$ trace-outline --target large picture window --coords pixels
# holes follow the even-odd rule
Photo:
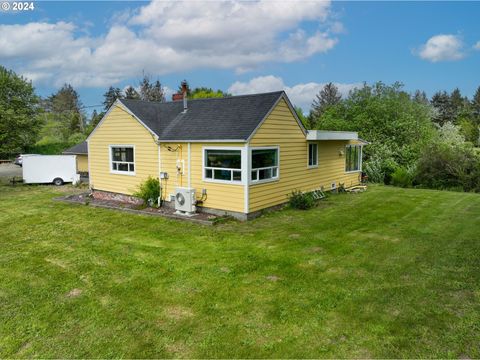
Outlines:
[[[266,149],[253,149],[251,153],[251,178],[252,182],[256,182],[268,180],[272,179],[273,180],[278,178],[278,163],[279,159],[278,152],[278,148],[270,148]]]
[[[347,145],[345,154],[346,160],[345,172],[359,171],[361,170],[362,154],[362,150],[361,146],[357,145]]]
[[[311,167],[317,167],[318,165],[318,144],[316,143],[309,143],[308,146],[308,166]]]
[[[242,182],[241,159],[241,150],[230,150],[210,149],[206,149],[204,156],[205,161],[204,168],[204,178],[207,179],[231,182]]]
[[[111,156],[111,171],[113,172],[134,174],[135,170],[134,155],[134,146],[110,146]]]

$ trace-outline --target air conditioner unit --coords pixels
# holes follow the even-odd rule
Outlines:
[[[175,189],[175,208],[177,214],[191,216],[195,213],[196,209],[195,202],[196,204],[195,189],[193,188],[180,187]]]

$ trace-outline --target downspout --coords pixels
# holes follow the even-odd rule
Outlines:
[[[187,158],[188,166],[187,164],[188,170],[188,186],[190,189],[191,185],[191,144],[189,141],[188,146],[188,160]]]
[[[159,144],[158,139],[154,142],[157,144],[158,150],[158,174],[160,191],[159,192],[160,195],[158,199],[158,206],[160,207],[162,204],[163,191],[162,186],[162,181],[160,173],[161,173],[161,145]]]
[[[250,153],[249,142],[246,142],[244,148],[243,152],[242,167],[242,178],[244,182],[244,213],[247,214],[249,213],[249,197],[250,175],[250,166],[251,168],[250,159]]]

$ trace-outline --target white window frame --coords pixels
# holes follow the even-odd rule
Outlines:
[[[345,173],[355,173],[360,172],[362,171],[363,161],[362,162],[363,154],[363,147],[362,145],[354,144],[350,144],[345,146],[345,161],[344,165]],[[359,149],[358,155],[359,159],[358,158],[359,164],[359,169],[357,170],[352,170],[348,171],[346,170],[347,160],[347,152],[350,147],[358,147]]]
[[[250,168],[248,172],[248,177],[249,181],[252,185],[265,183],[278,181],[280,178],[280,146],[266,146],[264,147],[250,147],[249,150]],[[266,167],[254,169],[252,166],[253,162],[253,150],[277,150],[277,166]],[[268,169],[272,169],[277,168],[277,176],[267,179],[259,180],[259,170]],[[251,173],[255,170],[257,170],[257,180],[252,180]]]
[[[316,142],[308,142],[307,145],[307,168],[310,169],[318,168],[319,164],[319,144]],[[316,164],[312,165],[309,164],[310,156],[310,145],[316,145]]]
[[[109,151],[109,161],[110,173],[114,174],[131,176],[135,176],[137,168],[135,160],[136,160],[136,156],[135,145],[131,144],[110,144],[108,149]],[[133,164],[134,166],[134,171],[124,171],[114,170],[113,168],[112,149],[117,147],[124,148],[132,148],[133,150],[133,162],[120,162],[121,163]],[[119,163],[118,160],[114,162]]]
[[[245,149],[244,147],[232,146],[233,147],[223,146],[209,146],[205,147],[202,147],[202,181],[206,182],[215,183],[235,185],[245,185],[245,173],[244,168],[247,166],[244,155]],[[239,169],[222,168],[208,167],[206,165],[206,150],[233,150],[240,151],[241,163],[241,168]],[[233,171],[241,171],[241,181],[227,180],[213,179],[205,177],[206,169],[219,170],[231,170],[231,178],[233,178]]]

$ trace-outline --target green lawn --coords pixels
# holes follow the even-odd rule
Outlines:
[[[47,186],[1,187],[0,192],[0,357],[83,358],[246,357],[390,357],[480,357],[480,195],[373,186],[364,194],[331,196],[317,208],[307,211],[282,210],[247,223],[232,222],[213,227],[56,202],[52,198],[72,189]]]

